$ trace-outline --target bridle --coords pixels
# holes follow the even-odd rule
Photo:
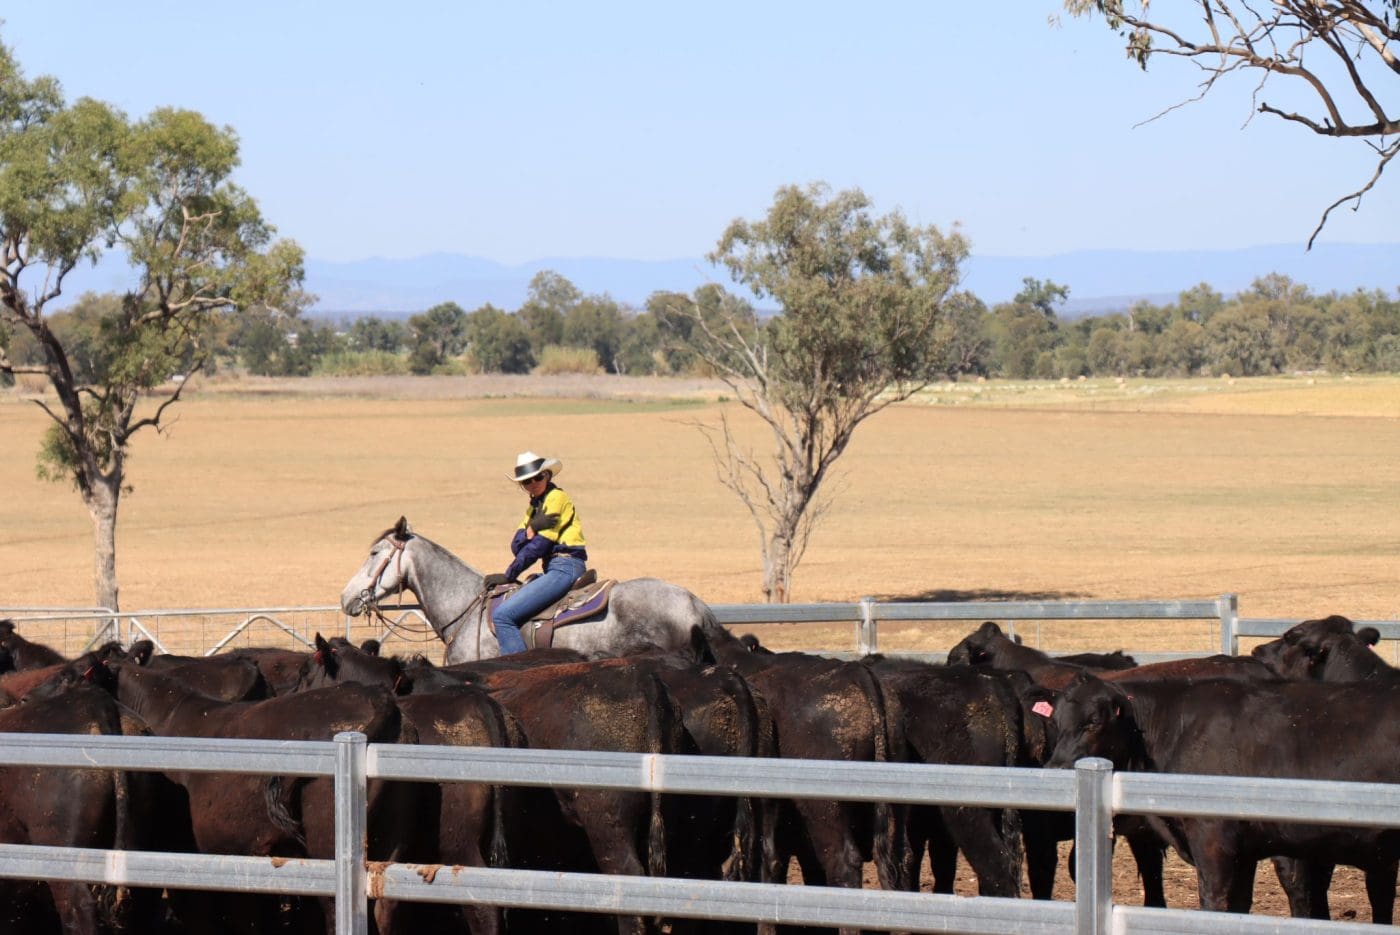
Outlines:
[[[367,612],[386,629],[408,642],[429,642],[440,639],[446,647],[450,645],[449,630],[465,620],[472,611],[480,605],[484,617],[486,589],[482,590],[459,615],[443,626],[440,632],[429,624],[421,629],[410,629],[388,617],[379,605],[380,600],[392,596],[396,598],[402,594],[406,586],[402,570],[402,561],[407,540],[389,534],[383,541],[388,541],[392,549],[383,556],[371,576],[369,586],[361,590],[360,596]],[[386,590],[382,596],[378,595],[383,575],[392,561],[395,566],[398,585],[393,591]],[[477,636],[479,645],[481,638],[479,626]],[[478,658],[481,649],[478,644]]]
[[[390,534],[384,538],[392,548],[383,556],[370,577],[370,584],[359,593],[367,613],[386,629],[408,642],[426,642],[437,638],[437,634],[430,625],[421,629],[411,629],[396,621],[391,620],[383,611],[379,604],[381,599],[391,597],[399,598],[405,589],[402,562],[407,539],[402,540]],[[393,591],[385,590],[381,598],[379,592],[383,576],[392,561],[395,566],[397,585]]]

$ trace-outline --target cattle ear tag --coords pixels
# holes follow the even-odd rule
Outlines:
[[[1047,701],[1041,700],[1032,705],[1032,712],[1043,717],[1050,718],[1053,713],[1053,706]]]

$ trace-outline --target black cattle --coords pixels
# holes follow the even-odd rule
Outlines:
[[[6,843],[91,848],[132,848],[131,824],[123,815],[130,799],[127,773],[119,771],[46,767],[0,766],[0,839]],[[109,924],[101,904],[111,904],[112,888],[79,883],[12,881],[0,881],[0,931],[22,933],[64,932],[70,935],[95,935]],[[42,699],[0,711],[0,733],[122,734],[120,713],[111,696],[93,686],[81,686],[61,697]]]
[[[1379,782],[1400,782],[1400,695],[1387,687],[1360,684],[1330,685],[1297,682],[1183,681],[1106,682],[1084,675],[1060,696],[1053,715],[1058,740],[1048,765],[1066,767],[1083,756],[1105,756],[1119,769],[1198,774]],[[1147,825],[1197,867],[1201,906],[1206,909],[1248,912],[1257,860],[1277,856],[1355,865],[1366,871],[1376,922],[1390,923],[1395,890],[1394,862],[1400,855],[1400,831],[1236,820],[1148,817]]]
[[[272,693],[259,667],[251,659],[229,655],[201,656],[184,656],[153,653],[153,644],[148,639],[133,643],[127,652],[127,658],[132,662],[173,678],[200,694],[223,701],[251,701],[269,698]]]
[[[661,653],[593,663],[597,665],[639,665],[654,672],[674,699],[681,714],[683,731],[692,752],[708,756],[770,757],[778,755],[776,730],[767,701],[733,670],[723,666],[700,667],[675,653]],[[672,795],[665,798],[668,839],[667,874],[678,877],[740,881],[762,879],[762,867],[773,860],[773,826],[777,815],[765,800],[744,796]],[[692,920],[677,920],[675,927],[682,931],[692,925]],[[706,923],[705,931],[724,930],[722,924]]]
[[[779,756],[790,758],[882,762],[903,759],[901,754],[891,752],[902,742],[893,737],[880,684],[869,668],[857,662],[845,662],[802,653],[755,653],[740,640],[725,633],[713,638],[712,647],[720,662],[735,669],[768,702],[776,728]],[[801,799],[780,801],[772,865],[764,869],[764,880],[785,881],[789,859],[796,856],[806,884],[861,888],[863,862],[873,859],[882,888],[902,888],[902,823],[891,804]]]
[[[1122,670],[1136,667],[1138,663],[1134,657],[1124,654],[1122,650],[1117,650],[1110,653],[1087,652],[1061,655],[1052,657],[1061,662],[1082,665],[1090,668],[1112,670]]]
[[[663,682],[648,665],[574,663],[494,672],[480,682],[522,727],[529,746],[534,748],[668,754],[687,752],[681,712]],[[515,809],[510,817],[516,822],[508,838],[513,863],[532,869],[592,871],[611,874],[665,876],[667,868],[664,811],[659,792],[558,787],[552,791],[559,810],[551,814],[538,807]],[[562,925],[575,932],[598,919],[577,915],[562,920],[543,914],[524,914],[512,913],[512,931],[556,931]],[[638,917],[618,916],[615,929],[624,935],[646,931],[649,924]],[[582,831],[582,840],[570,838],[559,824],[560,814],[568,826]]]
[[[1055,658],[1044,652],[1024,645],[1004,633],[995,622],[987,621],[953,647],[946,657],[949,666],[983,666],[1006,670],[1017,670],[1025,672],[1038,684],[1057,688],[1088,668],[1084,665]]]
[[[1037,685],[1059,691],[1086,672],[1107,681],[1127,679],[1191,679],[1272,680],[1277,677],[1256,659],[1220,654],[1167,661],[1125,668],[1092,668],[1076,664],[1021,644],[1005,635],[994,622],[985,622],[979,629],[955,646],[948,655],[949,665],[987,666],[998,669],[1024,671]]]
[[[1388,684],[1400,683],[1400,671],[1383,660],[1375,650],[1381,634],[1373,627],[1356,628],[1352,621],[1340,614],[1321,619],[1304,621],[1292,627],[1280,638],[1258,646],[1252,652],[1253,657],[1283,678],[1338,682],[1369,681]]]
[[[495,700],[477,686],[457,683],[414,694],[414,681],[405,676],[402,660],[369,652],[337,637],[327,641],[318,632],[314,639],[315,651],[304,661],[296,690],[311,691],[340,684],[373,685],[393,691],[402,714],[416,730],[420,744],[467,747],[507,747],[524,745],[523,735]],[[503,788],[478,783],[446,782],[435,785],[422,784],[419,801],[424,811],[427,836],[421,843],[427,855],[416,858],[421,862],[480,867],[508,865],[504,810],[523,805],[528,797]],[[501,918],[497,907],[470,904],[457,908],[417,906],[400,908],[396,922],[418,932],[449,926],[453,916],[475,935],[493,935],[500,930]]]
[[[1025,673],[1039,691],[1021,690],[1027,749],[1049,749],[1055,742],[1054,726],[1040,713],[1053,709],[1056,694],[1075,680],[1091,674],[1107,682],[1123,679],[1152,680],[1208,679],[1269,680],[1276,678],[1261,663],[1252,659],[1223,655],[1175,660],[1125,668],[1090,668],[1024,645],[1006,635],[994,622],[988,621],[954,647],[948,656],[950,665],[965,665]],[[1073,816],[1066,813],[1027,812],[1025,832],[1028,874],[1035,897],[1048,898],[1058,857],[1056,842],[1074,838]],[[1165,907],[1164,850],[1159,838],[1135,816],[1124,816],[1115,821],[1115,832],[1127,840],[1137,866],[1146,906]],[[1300,906],[1303,894],[1286,867],[1280,867],[1280,881],[1294,906]]]
[[[9,672],[0,677],[0,704],[8,704],[32,698],[36,699],[55,696],[75,684],[93,680],[86,676],[95,668],[103,666],[109,658],[125,656],[125,652],[117,642],[109,642],[77,657],[74,661]]]
[[[506,810],[526,804],[528,799],[505,788],[482,783],[446,782],[434,785],[420,784],[420,802],[427,836],[421,843],[432,862],[454,866],[509,867],[506,828]],[[500,705],[485,692],[472,686],[454,686],[430,694],[401,696],[395,699],[406,720],[416,729],[421,744],[462,747],[508,747],[524,745],[523,734],[509,720]],[[457,907],[418,905],[400,907],[400,921],[410,932],[459,931],[463,925],[473,935],[496,935],[502,927],[500,908],[474,903]]]
[[[60,664],[68,661],[63,655],[47,646],[27,640],[17,632],[14,621],[10,619],[0,620],[0,672],[25,670]]]
[[[1343,683],[1356,682],[1394,686],[1400,683],[1400,671],[1386,663],[1374,650],[1380,634],[1374,627],[1356,628],[1351,620],[1338,614],[1326,618],[1304,621],[1290,628],[1281,638],[1259,646],[1253,650],[1252,657],[1281,677],[1288,679]],[[1290,872],[1296,884],[1288,889],[1294,915],[1329,918],[1328,891],[1334,866],[1318,860],[1299,861],[1292,867],[1278,860],[1280,876]],[[1368,894],[1376,894],[1372,899],[1372,917],[1387,917],[1392,911],[1394,884],[1400,866],[1391,863],[1366,869]]]
[[[391,695],[382,689],[356,684],[250,702],[226,702],[201,695],[178,680],[127,661],[116,661],[94,671],[112,673],[116,698],[161,736],[289,740],[329,740],[342,731],[361,731],[371,743],[413,742],[417,737],[405,726]],[[166,775],[187,794],[193,844],[200,852],[256,856],[333,858],[335,829],[332,781],[328,778],[292,778],[168,771]],[[367,841],[371,860],[411,859],[423,853],[415,837],[422,828],[421,808],[411,784],[376,781],[370,782]],[[276,899],[213,893],[209,909],[189,911],[192,916],[210,914],[231,931],[254,932],[275,926],[283,915]],[[306,924],[320,928],[319,908],[307,904]],[[375,911],[383,916],[387,907],[382,904]]]
[[[896,724],[908,762],[1004,767],[1029,765],[1023,754],[1020,699],[1008,679],[997,673],[981,673],[966,667],[946,667],[876,656],[864,660],[880,682],[890,720]],[[956,806],[901,806],[898,810],[905,818],[906,833],[901,878],[906,888],[917,891],[924,847],[928,845],[935,892],[952,893],[957,851],[962,852],[978,877],[979,894],[1006,897],[1019,896],[1022,852],[1022,822],[1018,810],[1010,808],[967,808]]]
[[[396,695],[407,695],[413,691],[413,679],[406,674],[404,662],[396,657],[384,657],[364,650],[339,637],[327,640],[318,632],[314,637],[314,651],[303,660],[294,690],[299,692],[342,683],[355,683],[381,686],[390,690]]]

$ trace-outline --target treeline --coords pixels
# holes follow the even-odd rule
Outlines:
[[[1316,295],[1283,275],[1269,275],[1229,300],[1204,283],[1186,291],[1172,304],[1139,303],[1122,312],[1064,320],[1056,312],[1070,294],[1067,287],[1028,278],[1014,300],[990,307],[968,292],[950,297],[935,337],[948,377],[1054,378],[1088,376],[1262,375],[1303,370],[1346,372],[1400,372],[1400,302],[1376,290]],[[586,295],[561,275],[546,270],[532,280],[525,303],[513,312],[486,305],[469,312],[448,301],[402,320],[368,315],[337,323],[257,309],[218,319],[199,343],[214,351],[215,369],[238,366],[253,374],[269,376],[598,372],[647,375],[704,374],[704,365],[686,349],[697,308],[730,309],[743,301],[711,284],[690,295],[657,291],[639,311],[603,295]],[[122,301],[117,295],[85,295],[68,310],[52,315],[51,326],[63,336],[80,379],[95,382],[107,365],[102,323]],[[1,336],[14,360],[38,359],[21,334]]]

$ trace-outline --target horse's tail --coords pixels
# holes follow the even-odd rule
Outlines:
[[[873,808],[872,852],[882,887],[889,889],[903,889],[901,854],[905,846],[904,835],[903,809],[894,807],[887,801],[878,801]],[[853,669],[869,702],[873,721],[874,762],[890,762],[892,749],[903,752],[902,735],[892,738],[883,689],[873,671],[864,663],[856,663]]]

